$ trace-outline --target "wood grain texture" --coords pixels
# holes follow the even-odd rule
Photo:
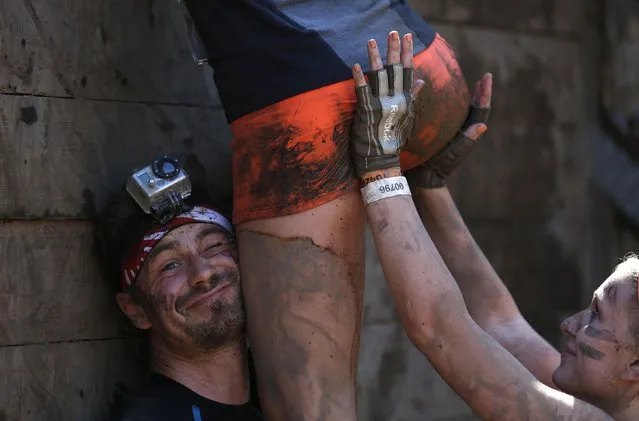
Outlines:
[[[223,113],[220,109],[204,109],[193,107],[151,105],[0,95],[0,204],[0,218],[82,218],[91,217],[104,206],[110,192],[122,185],[135,167],[147,166],[153,158],[162,153],[194,152],[207,169],[213,195],[220,200],[230,200],[232,189],[230,147],[230,132]]]
[[[555,37],[578,37],[586,24],[589,16],[593,14],[596,4],[590,0],[521,0],[517,2],[517,7],[512,7],[510,2],[502,0],[486,0],[482,1],[468,0],[410,0],[410,5],[427,20],[433,20],[436,28],[442,23],[466,24],[474,26],[483,26],[494,29],[528,33],[550,38]]]
[[[3,310],[3,315],[0,319],[0,346],[115,337],[121,335],[133,334],[116,304],[114,295],[101,276],[93,251],[92,224],[88,222],[12,222],[0,224],[0,306]]]
[[[138,341],[124,340],[105,341],[18,347],[0,347],[0,391],[0,421],[106,421],[113,410],[117,410],[126,395],[141,382],[146,364],[140,350]]]
[[[204,78],[211,76],[193,61],[188,46],[179,6],[175,0],[143,0],[139,1],[113,0],[102,2],[76,0],[0,0],[0,92],[66,97],[188,104],[219,105],[218,96],[209,94]]]

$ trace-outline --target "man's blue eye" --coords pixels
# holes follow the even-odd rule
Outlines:
[[[162,271],[167,271],[172,270],[178,267],[178,263],[174,262],[173,262],[166,264],[162,269]]]

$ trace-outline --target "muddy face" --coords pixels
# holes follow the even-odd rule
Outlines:
[[[595,292],[589,307],[565,320],[560,327],[567,338],[561,356],[561,364],[554,374],[553,380],[560,389],[610,411],[626,403],[633,398],[629,394],[639,375],[639,363],[634,332],[639,305],[636,280],[639,267],[639,260],[634,259],[621,264],[613,273]]]
[[[182,352],[200,352],[218,348],[243,335],[245,320],[241,297],[240,280],[236,246],[232,238],[220,228],[211,224],[189,224],[176,229],[169,233],[155,247],[146,261],[136,282],[135,300],[140,310],[139,315],[143,320],[133,321],[137,326],[149,330],[153,339]]]

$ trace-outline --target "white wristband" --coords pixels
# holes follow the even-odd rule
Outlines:
[[[371,182],[362,188],[361,191],[365,205],[367,205],[386,198],[402,195],[412,196],[406,178],[402,176],[398,176],[394,177],[385,178]]]

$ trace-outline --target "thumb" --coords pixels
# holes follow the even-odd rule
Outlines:
[[[488,129],[488,128],[485,124],[481,123],[477,123],[472,125],[466,129],[463,133],[464,135],[474,141],[477,141]]]
[[[415,98],[421,89],[425,86],[425,82],[421,79],[416,79],[413,84],[411,91],[411,95]]]

